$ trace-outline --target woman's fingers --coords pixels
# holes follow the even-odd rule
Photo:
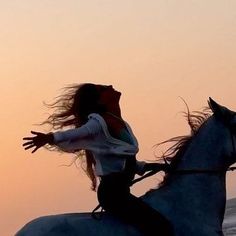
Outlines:
[[[24,137],[23,140],[32,140],[36,137],[43,134],[44,133],[33,131],[30,132],[35,135],[37,136],[31,137]]]
[[[30,145],[35,143],[32,141],[28,142],[27,142],[22,145],[25,146]]]
[[[32,140],[34,138],[32,137],[24,137],[23,140]]]
[[[41,132],[31,131],[32,134],[38,135],[43,134]]]
[[[27,150],[33,147],[35,147],[35,145],[33,144],[31,145],[29,145],[23,149]]]
[[[44,133],[33,131],[31,131],[31,134],[36,135],[32,137],[25,137],[22,139],[27,141],[23,143],[23,146],[26,151],[27,150],[33,148],[34,148],[32,152],[32,153],[36,152],[39,148],[47,143],[47,140],[45,139],[46,135]]]
[[[35,147],[35,149],[30,153],[33,153],[37,151],[39,147]]]

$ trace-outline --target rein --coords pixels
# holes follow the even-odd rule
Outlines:
[[[171,166],[168,171],[167,169],[165,172],[175,174],[187,175],[190,174],[222,174],[227,172],[228,171],[232,171],[236,170],[236,168],[234,165],[233,167],[218,169],[185,169],[175,170],[171,170]],[[142,176],[133,180],[130,185],[131,186],[142,180],[155,174],[161,170],[151,170]],[[229,129],[232,143],[233,150],[233,154],[236,158],[236,145],[235,143],[233,130],[230,127]],[[96,215],[96,211],[100,208],[101,208],[100,203],[92,212],[92,216],[93,218],[98,220],[101,219],[101,215]],[[103,208],[101,211],[102,214],[103,210]]]
[[[185,174],[208,174],[206,173],[213,174],[219,174],[224,173],[228,171],[232,171],[236,170],[236,167],[230,167],[227,169],[217,169],[213,170],[207,169],[185,169],[165,171],[168,173],[177,174],[187,175]],[[136,183],[159,172],[160,171],[149,171],[149,172],[141,177],[138,178],[133,180],[131,184],[131,186]]]
[[[168,173],[177,174],[187,175],[185,174],[220,174],[225,173],[228,171],[235,171],[236,169],[236,167],[230,167],[226,169],[187,169],[173,170],[169,169],[169,171],[165,171]],[[148,173],[139,178],[133,180],[131,184],[131,186],[136,183],[159,172],[160,171],[149,171]],[[235,143],[233,130],[230,127],[229,129],[232,143],[233,151],[233,155],[236,156],[236,145]]]
[[[220,174],[224,173],[228,171],[232,171],[236,170],[236,167],[230,167],[227,169],[210,170],[206,169],[187,169],[171,171],[166,171],[169,173],[182,174],[186,175],[187,174],[204,174],[208,173],[213,174]],[[101,214],[104,210],[99,203],[98,205],[92,212],[92,217],[97,220],[100,220],[102,216],[101,215]],[[156,171],[150,171],[147,173],[143,175],[143,176],[133,180],[130,185],[131,186],[142,180],[155,174],[160,171]],[[100,207],[101,209],[101,211],[99,215],[95,215],[97,214],[96,212]]]
[[[209,169],[184,169],[180,170],[170,171],[170,173],[179,174],[208,174],[206,173],[213,174],[219,174],[224,173],[228,171],[232,171],[236,170],[236,167],[230,167],[227,169],[214,169],[216,170],[212,169],[213,170]]]

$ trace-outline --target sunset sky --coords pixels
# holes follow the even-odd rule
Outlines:
[[[122,92],[121,103],[123,117],[131,126],[139,141],[140,151],[137,158],[141,160],[154,160],[152,145],[174,136],[188,134],[189,128],[181,112],[186,109],[180,97],[185,99],[191,110],[200,110],[206,105],[209,96],[232,110],[236,110],[236,42],[236,0],[118,0],[69,0],[65,1],[39,0],[1,0],[0,5],[0,63],[1,93],[0,106],[2,110],[0,127],[2,134],[0,138],[1,147],[0,172],[1,199],[0,204],[1,213],[0,218],[1,225],[0,234],[5,236],[12,235],[27,222],[39,216],[71,212],[79,212],[90,211],[97,205],[96,194],[89,189],[89,181],[81,169],[60,166],[71,162],[73,155],[53,153],[42,149],[33,155],[22,148],[22,138],[29,135],[31,130],[48,132],[47,128],[34,125],[46,119],[48,111],[42,103],[52,101],[66,84],[92,82],[102,84],[111,84],[118,90]],[[161,177],[157,175],[136,185],[132,191],[137,195],[142,195],[151,187],[156,186]],[[227,198],[236,197],[236,173],[228,173],[227,178]]]

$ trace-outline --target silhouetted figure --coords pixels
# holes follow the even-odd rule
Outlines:
[[[22,145],[27,149],[33,149],[32,154],[41,147],[47,145],[58,150],[78,154],[86,158],[86,172],[92,182],[92,189],[97,191],[98,201],[105,211],[110,213],[122,220],[135,226],[141,230],[143,234],[149,236],[153,235],[168,236],[173,235],[171,223],[163,216],[139,198],[130,193],[130,187],[134,178],[135,174],[142,175],[148,171],[153,170],[157,172],[163,170],[167,172],[168,168],[167,164],[141,162],[136,160],[136,155],[138,151],[138,143],[128,123],[122,119],[120,106],[119,104],[121,93],[115,90],[112,86],[98,85],[88,83],[84,84],[71,86],[65,89],[65,93],[58,97],[56,102],[48,106],[56,110],[41,124],[50,124],[56,132],[44,133],[32,131],[33,137],[25,137],[26,142]],[[97,178],[100,182],[97,190]],[[66,127],[71,129],[61,130]]]

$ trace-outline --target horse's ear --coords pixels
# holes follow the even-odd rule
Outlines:
[[[210,108],[214,114],[220,114],[221,112],[222,106],[217,103],[210,97],[209,98],[208,103]]]
[[[208,103],[210,108],[216,117],[219,118],[225,122],[228,123],[235,113],[235,112],[232,111],[225,107],[220,105],[216,102],[210,97],[209,98],[209,99]]]

